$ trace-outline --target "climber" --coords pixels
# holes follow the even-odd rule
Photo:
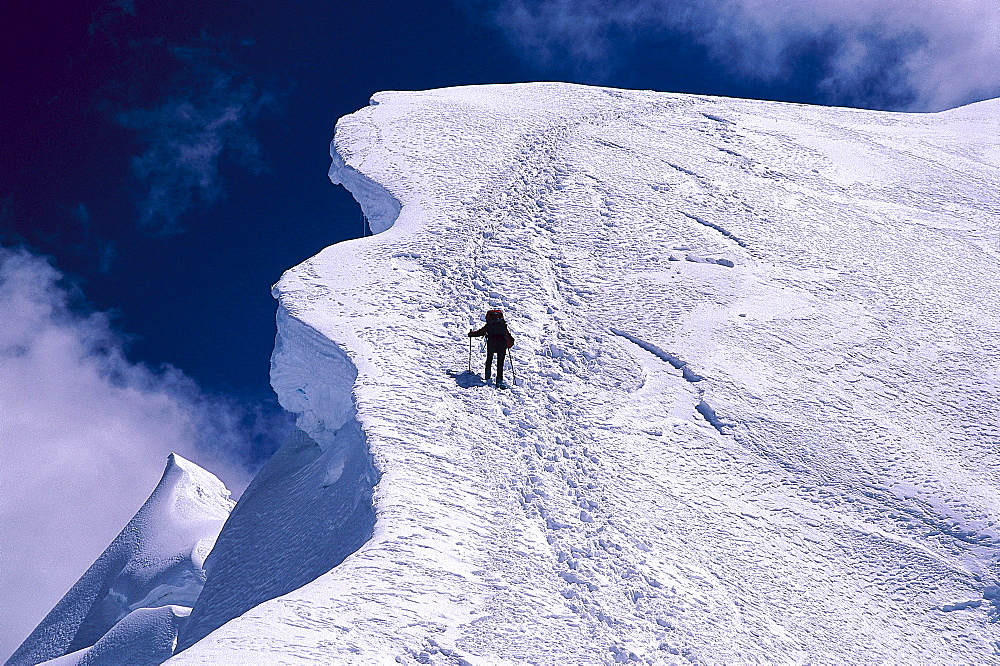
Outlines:
[[[496,388],[505,388],[503,381],[503,371],[507,350],[514,345],[514,339],[508,329],[501,310],[489,310],[486,314],[486,324],[478,330],[469,330],[468,337],[480,337],[484,335],[487,337],[487,354],[485,368],[485,381],[490,380],[494,354],[497,358]]]

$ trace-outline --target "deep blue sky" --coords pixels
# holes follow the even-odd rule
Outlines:
[[[780,49],[755,54],[752,33],[730,39],[744,50],[734,55],[727,40],[708,36],[701,22],[666,18],[675,1],[645,2],[661,11],[644,19],[605,17],[599,3],[580,1],[580,16],[556,16],[568,5],[547,0],[526,3],[520,14],[516,2],[430,0],[422,2],[304,0],[284,3],[179,1],[41,2],[4,4],[0,21],[0,115],[3,119],[0,146],[0,244],[46,255],[79,286],[78,307],[116,311],[116,327],[129,336],[128,358],[156,366],[165,362],[180,368],[209,392],[228,394],[248,402],[272,400],[267,376],[275,305],[268,291],[281,272],[331,244],[360,234],[359,210],[348,193],[327,181],[328,146],[336,119],[365,105],[374,91],[541,79],[806,102],[906,108],[917,103],[921,85],[899,74],[905,54],[936,42],[911,26],[895,31],[883,26],[860,33],[870,56],[846,74],[835,58],[849,37],[836,25],[757,25],[755,30],[781,33]],[[779,60],[778,74],[748,60]],[[960,93],[974,98],[978,87]]]
[[[268,362],[274,334],[274,303],[268,290],[282,272],[330,244],[360,234],[358,207],[346,192],[327,181],[328,147],[336,118],[364,106],[372,93],[385,88],[416,88],[524,78],[517,65],[483,34],[467,29],[464,17],[445,3],[402,3],[366,2],[224,3],[180,2],[148,4],[138,0],[134,17],[99,2],[6,4],[0,57],[5,71],[0,106],[3,122],[0,240],[7,246],[22,243],[54,258],[59,269],[81,279],[82,292],[97,310],[117,309],[119,326],[134,337],[129,349],[133,359],[177,365],[208,389],[267,396]],[[144,185],[133,173],[132,160],[148,149],[141,132],[123,125],[121,115],[135,109],[156,109],[169,99],[212,87],[212,77],[226,73],[252,85],[251,99],[268,98],[245,132],[259,143],[258,164],[247,170],[224,151],[219,161],[221,191],[211,204],[197,201],[175,220],[182,232],[140,225]],[[193,49],[195,62],[177,59],[177,48]],[[106,28],[87,31],[103,15]]]

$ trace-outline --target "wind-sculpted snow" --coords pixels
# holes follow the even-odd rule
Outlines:
[[[356,421],[352,455],[370,454],[380,476],[372,497],[377,519],[370,539],[326,574],[240,614],[172,659],[175,664],[283,663],[288,664],[1000,664],[998,581],[1000,482],[1000,308],[994,291],[1000,275],[1000,103],[993,101],[938,114],[911,115],[551,84],[380,93],[372,106],[339,120],[332,176],[357,194],[379,234],[326,249],[286,274],[278,284],[280,343],[274,358],[274,386],[322,457],[332,455],[341,426]],[[504,392],[468,379],[468,331],[491,306],[504,309],[514,334],[515,386]],[[324,463],[360,506],[369,469]],[[260,500],[275,517],[314,510],[297,490]],[[233,580],[287,577],[298,561],[260,559],[264,567]],[[257,542],[266,551],[275,540],[319,537],[267,529]]]
[[[284,407],[299,414],[299,430],[258,473],[234,509],[205,564],[208,580],[177,643],[181,651],[228,621],[255,606],[296,589],[334,568],[371,537],[375,518],[371,494],[377,478],[350,394],[357,374],[349,360],[337,346],[279,310],[279,330],[273,358],[272,383],[278,391]]]
[[[336,184],[342,184],[349,190],[361,206],[364,215],[373,233],[379,233],[388,229],[393,225],[398,217],[400,206],[399,202],[378,183],[367,178],[352,167],[345,164],[336,150],[331,150],[332,164],[328,174],[331,181]]]
[[[126,527],[8,660],[7,665],[31,665],[60,657],[58,664],[88,666],[102,664],[127,664],[137,666],[161,663],[172,654],[179,628],[206,582],[203,565],[232,506],[228,491],[219,479],[192,463],[172,453],[158,486]]]

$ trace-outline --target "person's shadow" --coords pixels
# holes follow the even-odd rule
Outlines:
[[[467,389],[477,387],[482,387],[487,385],[485,381],[478,375],[467,371],[457,371],[449,370],[448,374],[455,379],[457,385],[462,388]]]

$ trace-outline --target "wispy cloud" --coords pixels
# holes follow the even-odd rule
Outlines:
[[[0,660],[10,654],[126,523],[157,482],[167,455],[173,450],[218,474],[234,492],[241,492],[250,478],[246,467],[259,456],[258,448],[287,434],[288,422],[265,416],[234,401],[207,395],[189,378],[173,367],[155,369],[126,360],[122,340],[105,313],[79,314],[70,305],[79,296],[47,261],[25,251],[0,248],[0,417],[0,599],[4,617],[0,628]]]
[[[181,69],[168,93],[156,103],[123,111],[116,116],[119,124],[136,131],[145,148],[144,152],[133,160],[133,171],[142,187],[138,210],[140,226],[153,233],[172,234],[183,231],[179,218],[197,204],[212,205],[224,190],[220,167],[225,158],[253,174],[264,170],[260,145],[255,134],[255,124],[261,114],[274,106],[275,96],[258,88],[252,78],[240,70],[220,45],[205,38],[196,46],[171,48],[170,52]]]
[[[502,30],[525,60],[548,72],[577,75],[596,83],[607,83],[631,64],[623,58],[629,45],[646,40],[677,39],[700,45],[732,74],[749,77],[780,87],[808,60],[817,99],[829,103],[917,110],[937,110],[1000,94],[1000,5],[993,0],[953,0],[934,2],[903,0],[640,0],[457,0]]]

